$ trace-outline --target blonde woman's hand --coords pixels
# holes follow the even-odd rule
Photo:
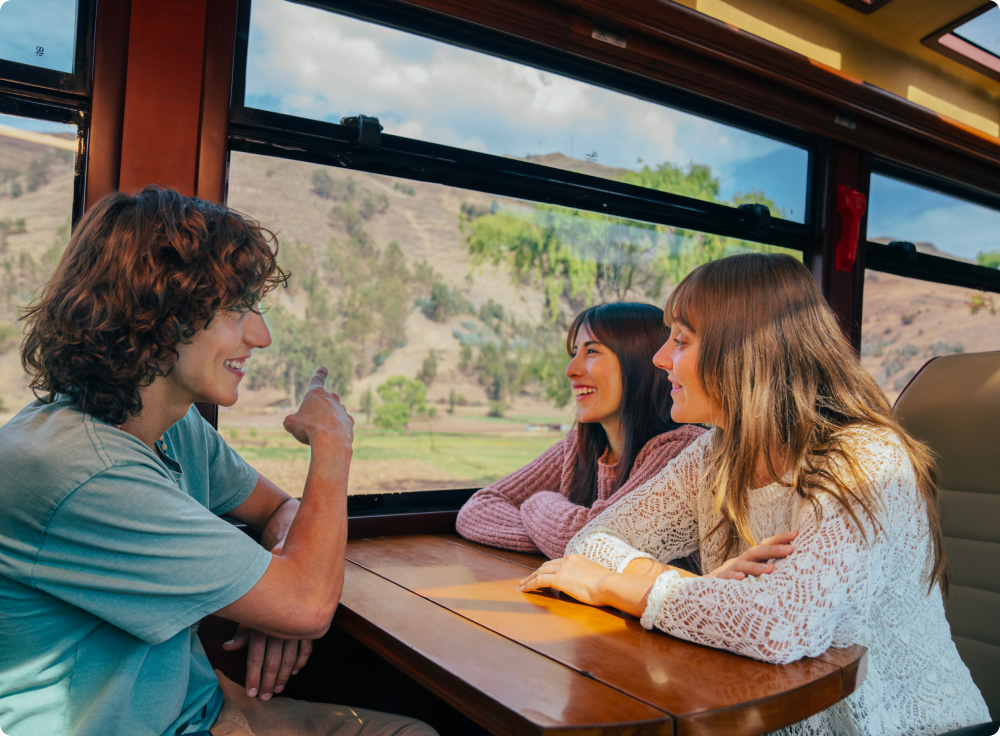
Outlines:
[[[728,560],[721,566],[703,577],[714,577],[723,579],[742,580],[747,576],[759,576],[773,572],[774,566],[768,560],[784,558],[793,552],[791,543],[797,535],[798,531],[790,531],[764,540],[738,557]]]
[[[570,555],[563,558],[548,561],[520,582],[520,590],[524,593],[548,587],[561,591],[584,603],[595,606],[603,606],[601,584],[607,576],[612,574],[609,569],[581,555]]]

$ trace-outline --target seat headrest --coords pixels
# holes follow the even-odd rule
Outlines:
[[[1000,351],[952,355],[935,358],[925,364],[900,395],[894,407],[895,414],[907,431],[930,446],[937,456],[940,471],[939,486],[948,490],[1000,494]]]

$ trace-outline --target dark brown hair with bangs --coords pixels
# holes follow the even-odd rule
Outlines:
[[[134,196],[116,192],[99,201],[79,222],[58,265],[38,297],[24,312],[25,332],[20,358],[34,391],[67,395],[83,410],[115,426],[142,411],[141,389],[169,372],[177,355],[176,347],[208,325],[220,309],[256,310],[261,297],[288,279],[276,260],[278,245],[275,235],[253,220],[228,208],[157,187],[148,187]]]
[[[699,337],[699,378],[710,402],[721,414],[724,426],[717,427],[706,477],[723,520],[713,532],[726,535],[722,543],[728,558],[740,539],[750,546],[756,544],[751,531],[749,491],[760,485],[757,475],[761,457],[772,482],[781,480],[780,468],[790,471],[789,485],[821,514],[818,494],[829,494],[844,507],[866,538],[864,516],[877,534],[881,528],[878,519],[883,503],[845,429],[863,427],[884,430],[899,438],[912,463],[917,485],[925,501],[932,547],[931,587],[938,582],[947,594],[948,577],[937,505],[936,466],[928,447],[911,437],[899,424],[884,393],[862,367],[806,266],[788,255],[747,253],[704,264],[690,273],[673,292],[664,310],[668,320],[680,323]]]

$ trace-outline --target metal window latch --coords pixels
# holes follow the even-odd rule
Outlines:
[[[355,133],[353,144],[364,149],[379,149],[381,144],[381,132],[383,128],[377,117],[359,115],[342,118],[339,124],[354,129]]]
[[[738,209],[748,213],[749,217],[746,222],[753,227],[762,229],[771,227],[771,213],[766,205],[750,203],[739,205]]]

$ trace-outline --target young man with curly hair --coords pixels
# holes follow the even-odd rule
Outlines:
[[[318,370],[298,411],[285,419],[285,428],[313,451],[301,504],[247,465],[196,412],[194,401],[234,405],[247,358],[271,342],[258,306],[261,297],[288,279],[276,262],[276,237],[250,219],[220,206],[152,187],[136,195],[112,194],[82,218],[57,269],[27,313],[21,359],[38,397],[0,430],[0,728],[7,734],[159,736],[201,733],[267,736],[433,734],[424,724],[397,716],[273,697],[307,661],[313,640],[327,632],[342,589],[346,535],[346,497],[354,424],[336,395],[324,391],[325,369]],[[230,650],[250,644],[245,689],[214,673],[194,631],[199,620],[212,612],[241,624]],[[223,514],[246,523],[261,535],[262,546],[219,517]]]

